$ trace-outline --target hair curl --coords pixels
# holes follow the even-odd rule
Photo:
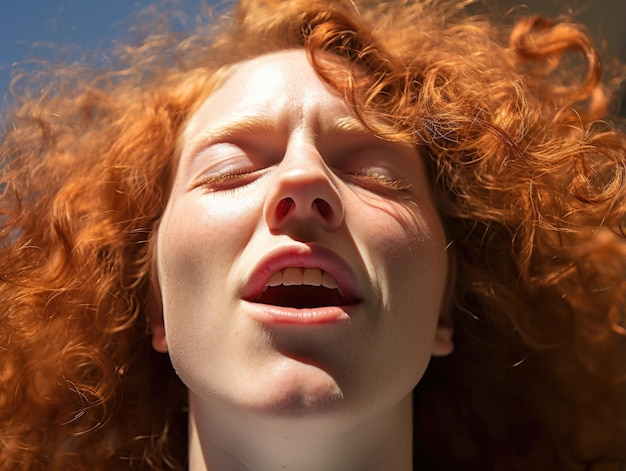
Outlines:
[[[271,51],[304,47],[318,73],[344,96],[364,124],[382,138],[414,143],[426,158],[440,212],[451,244],[454,277],[449,313],[456,327],[454,354],[434,360],[415,390],[414,458],[416,469],[592,469],[626,462],[626,395],[625,248],[623,242],[626,137],[605,119],[610,96],[601,81],[601,64],[587,32],[579,24],[522,16],[511,22],[466,14],[467,1],[399,1],[241,0],[232,13],[185,36],[165,32],[151,35],[135,47],[120,47],[116,70],[103,71],[73,66],[46,72],[56,78],[37,95],[14,83],[14,103],[2,126],[0,221],[0,468],[9,470],[134,469],[183,469],[186,458],[186,396],[167,358],[151,350],[147,320],[151,306],[152,235],[165,206],[177,152],[177,140],[189,115],[226,78],[230,65]],[[351,75],[341,75],[315,59],[324,50],[358,65]]]

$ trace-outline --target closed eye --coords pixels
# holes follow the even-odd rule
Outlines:
[[[205,147],[200,151],[196,153],[193,159],[194,166],[200,170],[195,178],[190,181],[189,190],[201,189],[206,192],[213,192],[231,190],[251,183],[262,175],[269,165],[258,150],[247,145],[229,142],[215,142]]]
[[[357,182],[365,185],[369,187],[377,187],[382,189],[403,192],[408,191],[411,187],[411,183],[400,179],[393,178],[387,175],[374,171],[368,171],[363,173],[353,172],[347,174],[350,179]]]
[[[251,183],[264,174],[267,168],[258,168],[260,169],[240,170],[224,172],[217,172],[202,176],[193,183],[192,189],[201,188],[206,192],[212,192],[229,190],[241,187]]]

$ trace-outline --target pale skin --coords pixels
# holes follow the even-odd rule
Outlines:
[[[302,50],[289,50],[263,56],[237,65],[225,83],[206,100],[188,122],[181,139],[181,153],[169,200],[157,235],[155,293],[163,307],[151,319],[154,349],[168,353],[178,374],[190,391],[190,471],[278,470],[319,471],[410,471],[412,467],[412,390],[423,375],[431,355],[447,355],[452,349],[452,328],[440,314],[447,278],[446,240],[420,156],[412,146],[380,140],[357,122],[343,99],[317,76]]]

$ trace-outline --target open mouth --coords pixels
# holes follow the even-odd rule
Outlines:
[[[289,267],[274,273],[267,282],[264,291],[254,302],[265,304],[300,309],[307,309],[331,306],[343,306],[350,303],[333,277],[326,272],[318,268],[309,268]]]

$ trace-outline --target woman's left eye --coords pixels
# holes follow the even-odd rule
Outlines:
[[[374,170],[366,170],[368,171],[356,172],[346,172],[349,178],[367,186],[374,186],[385,190],[389,190],[401,192],[408,191],[411,187],[411,183],[405,180],[399,179],[382,172]]]

